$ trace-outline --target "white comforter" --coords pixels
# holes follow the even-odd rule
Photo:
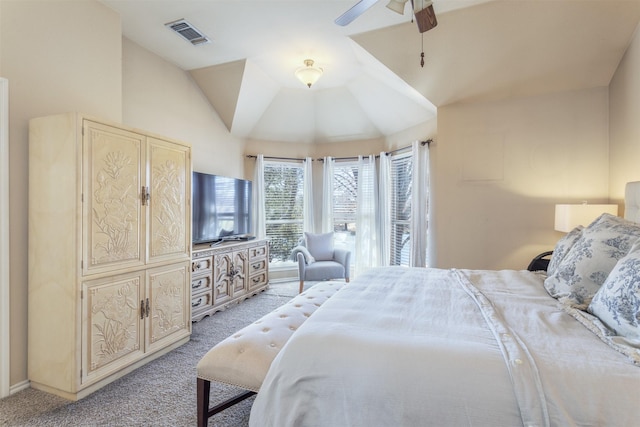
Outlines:
[[[631,426],[640,424],[640,367],[633,365],[628,358],[610,347],[559,307],[542,286],[543,276],[525,271],[469,271],[391,267],[367,272],[337,293],[314,313],[291,338],[275,359],[253,405],[250,421],[252,427],[326,426],[330,427],[431,426]]]

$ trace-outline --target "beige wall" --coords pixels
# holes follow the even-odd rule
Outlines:
[[[193,170],[241,178],[244,174],[244,140],[231,136],[222,121],[189,74],[124,37],[123,42],[123,96],[123,123],[153,132],[169,137],[189,142],[193,149]]]
[[[622,204],[624,197],[624,186],[627,181],[640,181],[640,30],[637,29],[633,40],[623,58],[610,84],[609,96],[610,100],[610,170],[609,189],[612,202]]]
[[[433,265],[440,267],[491,269],[525,269],[532,258],[540,252],[551,249],[561,234],[553,230],[554,204],[587,201],[594,203],[608,201],[608,93],[606,87],[588,90],[512,100],[441,107],[438,111],[438,138],[432,149],[432,229],[436,243],[430,250]]]
[[[10,124],[9,150],[10,162],[10,291],[11,307],[10,324],[11,336],[10,382],[13,387],[27,379],[27,270],[28,155],[28,120],[34,117],[71,111],[78,111],[116,121],[121,120],[121,27],[118,15],[97,2],[57,1],[0,1],[0,74],[9,80],[10,102],[9,106]]]

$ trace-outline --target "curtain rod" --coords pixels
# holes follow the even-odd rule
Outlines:
[[[303,158],[275,157],[264,156],[263,159],[278,160],[301,161],[305,161],[305,159]],[[413,146],[409,145],[384,153],[387,155],[389,155],[405,150],[409,149]],[[358,160],[359,156],[352,156],[350,157],[334,157],[333,159],[337,161],[340,160]],[[428,145],[433,142],[432,138],[427,140],[419,142],[423,146]],[[319,161],[323,162],[325,158],[320,158],[316,159],[312,159],[312,161]],[[257,155],[246,155],[247,158],[257,158]],[[379,154],[374,157],[379,158]]]
[[[407,146],[403,147],[387,152],[384,153],[387,155],[391,155],[401,151],[407,150],[412,148],[412,144]],[[358,156],[355,156],[351,157],[338,157],[332,158],[337,161],[342,160],[358,160]],[[432,138],[427,140],[423,141],[420,142],[421,146],[428,145],[432,142],[433,142]],[[319,158],[315,160],[321,161],[324,162],[324,158]],[[376,158],[379,158],[379,155],[375,155]],[[362,156],[365,157],[367,156]]]
[[[277,160],[283,160],[298,161],[304,162],[307,159],[301,158],[277,157],[265,156],[264,156],[263,157],[264,159]],[[246,155],[246,158],[257,158],[257,155]]]
[[[384,153],[388,156],[395,153],[409,149],[410,149],[413,147],[410,145],[403,147]],[[434,140],[430,139],[427,139],[429,140],[422,141],[420,142],[421,146],[428,145]]]
[[[335,161],[337,161],[358,160],[360,158],[357,156],[354,156],[350,157],[333,157],[331,158]],[[317,158],[319,159],[314,159],[321,162],[324,162],[324,158]],[[365,157],[364,155],[363,157]]]

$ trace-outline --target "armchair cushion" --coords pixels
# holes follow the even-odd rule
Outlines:
[[[304,273],[304,280],[313,281],[318,281],[331,279],[344,278],[345,276],[345,269],[343,265],[335,261],[320,261],[322,262],[317,262],[311,265],[306,266]]]
[[[306,247],[310,253],[315,259],[317,261],[328,261],[333,260],[334,256],[333,236],[333,232],[320,234],[316,234],[305,232]]]

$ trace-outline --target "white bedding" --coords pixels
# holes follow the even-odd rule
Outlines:
[[[543,287],[544,276],[526,271],[479,271],[390,267],[368,271],[342,289],[316,311],[291,338],[275,359],[253,405],[250,421],[252,427],[322,426],[335,427],[360,426],[557,426],[630,426],[640,424],[640,369],[624,355],[610,347],[561,308]]]

